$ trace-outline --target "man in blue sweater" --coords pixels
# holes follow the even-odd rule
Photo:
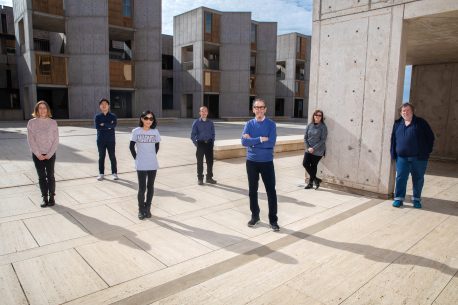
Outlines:
[[[194,121],[192,126],[191,139],[196,147],[197,169],[198,185],[203,185],[203,161],[204,155],[206,160],[207,168],[206,182],[211,184],[215,184],[218,182],[213,179],[213,163],[214,157],[213,150],[215,138],[215,132],[214,123],[207,118],[208,114],[208,108],[204,106],[199,110],[200,118]]]
[[[414,208],[421,208],[421,194],[424,182],[424,177],[427,166],[429,156],[432,151],[434,142],[434,134],[426,120],[414,115],[414,107],[409,103],[405,103],[400,108],[401,117],[394,123],[391,139],[391,148],[390,150],[392,159],[396,160],[396,183],[393,207],[401,207],[405,198],[407,181],[410,172],[412,176],[413,190],[413,195],[412,199]]]
[[[242,133],[241,141],[243,146],[247,147],[247,157],[246,166],[249,186],[250,209],[252,214],[247,226],[254,227],[260,220],[260,211],[258,203],[258,194],[259,174],[260,174],[265,186],[268,198],[269,216],[270,225],[273,231],[279,231],[277,212],[277,197],[275,187],[275,175],[273,159],[276,140],[276,123],[265,117],[266,109],[266,102],[262,99],[256,98],[253,103],[253,110],[255,118],[247,122]]]
[[[106,151],[108,150],[109,157],[111,162],[111,166],[112,174],[114,180],[118,180],[117,169],[117,161],[115,155],[115,128],[117,124],[117,119],[116,115],[110,112],[110,104],[108,100],[104,98],[99,102],[99,106],[101,113],[97,114],[94,120],[97,131],[97,144],[99,155],[99,175],[96,179],[100,181],[104,179],[104,170]]]

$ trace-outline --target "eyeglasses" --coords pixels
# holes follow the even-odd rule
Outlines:
[[[147,116],[142,119],[152,121],[155,119],[153,117],[149,117]]]
[[[316,114],[313,116],[322,117],[322,115],[320,114]]]
[[[263,106],[253,106],[254,109],[264,109],[267,107]]]

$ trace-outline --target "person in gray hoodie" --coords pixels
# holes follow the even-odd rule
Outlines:
[[[325,144],[327,136],[327,128],[324,122],[324,118],[323,111],[319,110],[315,110],[311,122],[307,126],[305,130],[304,140],[305,144],[305,152],[303,161],[303,165],[310,177],[308,184],[305,187],[305,189],[309,189],[313,188],[313,183],[315,183],[316,189],[318,189],[322,180],[316,177],[317,171],[317,167],[320,160],[325,154],[326,148]]]

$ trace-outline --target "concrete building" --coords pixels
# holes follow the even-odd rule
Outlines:
[[[394,163],[389,156],[390,137],[394,120],[399,117],[398,108],[402,102],[405,64],[413,65],[412,103],[418,105],[418,113],[430,122],[437,138],[433,155],[448,160],[457,160],[458,105],[456,101],[458,97],[458,73],[457,69],[458,55],[458,0],[382,1],[378,0],[352,1],[330,0],[314,0],[309,117],[314,108],[323,108],[329,132],[326,155],[321,168],[325,180],[332,184],[386,196],[391,195],[394,188]]]
[[[174,34],[173,38],[174,46],[174,98],[173,109],[180,112],[180,117],[196,117],[200,106],[205,105],[209,107],[210,117],[245,117],[251,115],[251,103],[256,96],[264,98],[267,102],[269,115],[274,115],[275,81],[276,40],[277,24],[273,22],[261,22],[251,21],[251,12],[221,12],[204,7],[201,7],[174,17]]]
[[[15,54],[15,43],[16,39],[14,33],[14,28],[13,7],[0,6],[1,27],[0,30],[0,120],[13,120],[22,119],[23,116],[20,107],[19,89],[17,74],[17,70]]]
[[[162,34],[162,113],[163,117],[179,117],[179,110],[174,110],[173,107],[173,36],[169,35]]]
[[[105,96],[112,101],[112,111],[120,117],[134,117],[147,108],[153,110],[158,116],[162,116],[161,55],[161,0],[106,0],[96,1],[32,0],[14,0],[14,17],[16,32],[18,37],[17,54],[21,100],[24,111],[24,117],[28,118],[33,106],[39,98],[49,102],[56,118],[92,118],[98,110],[98,101]]]
[[[310,55],[311,37],[298,33],[288,33],[277,37],[276,87],[275,116],[282,116],[298,118],[306,118],[308,107],[308,93],[310,69]]]

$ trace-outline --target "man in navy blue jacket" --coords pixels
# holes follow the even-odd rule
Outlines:
[[[396,183],[393,207],[401,207],[405,198],[407,181],[410,172],[412,176],[413,188],[413,195],[412,199],[414,208],[421,208],[421,194],[424,182],[424,178],[430,153],[432,152],[434,141],[434,134],[426,120],[414,115],[414,106],[409,103],[405,103],[400,108],[401,117],[394,124],[391,139],[391,148],[390,150],[392,159],[396,160]]]
[[[242,133],[241,141],[243,146],[247,147],[247,157],[246,166],[249,184],[250,209],[252,214],[251,219],[248,223],[248,227],[253,227],[258,223],[260,219],[259,215],[260,211],[258,203],[258,193],[259,175],[261,175],[267,193],[269,212],[269,220],[271,227],[274,231],[279,231],[277,212],[277,198],[275,186],[275,175],[273,159],[276,140],[276,124],[265,116],[267,108],[264,99],[256,98],[253,103],[253,110],[255,118],[247,122]]]
[[[99,103],[100,113],[96,115],[94,120],[97,131],[97,144],[99,155],[99,175],[96,179],[100,181],[104,179],[104,168],[106,152],[107,150],[110,159],[113,178],[114,180],[118,180],[117,169],[117,163],[115,153],[115,128],[117,124],[117,119],[116,115],[110,112],[110,102],[106,99],[102,99]]]
[[[211,184],[215,184],[218,182],[213,179],[213,169],[214,155],[213,150],[215,138],[215,132],[214,123],[207,118],[208,114],[208,109],[206,106],[202,106],[199,111],[200,117],[193,122],[191,134],[191,139],[196,147],[197,171],[198,181],[198,185],[203,185],[203,161],[204,155],[206,160],[207,168],[206,182]]]

